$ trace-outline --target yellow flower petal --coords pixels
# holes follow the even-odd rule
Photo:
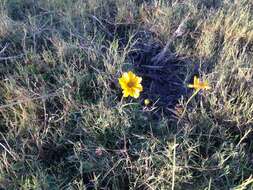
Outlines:
[[[140,92],[143,91],[143,88],[141,84],[142,78],[137,76],[131,71],[127,72],[126,74],[126,72],[122,74],[122,75],[118,80],[121,87],[123,91],[123,97],[127,97],[130,96],[136,98],[138,98],[140,96]]]
[[[194,80],[193,84],[196,85],[199,83],[199,80],[197,76],[194,76]]]
[[[140,92],[144,90],[143,89],[142,85],[138,84],[136,87],[136,89],[140,91]]]
[[[121,77],[124,82],[128,82],[130,79],[128,73],[123,73],[122,77]]]
[[[130,95],[128,91],[123,91],[123,97],[128,97]]]
[[[140,77],[136,77],[137,79],[137,83],[141,84],[140,83],[142,82],[142,78]]]
[[[132,89],[128,89],[129,95],[132,97],[134,97],[135,91]]]
[[[135,78],[135,74],[131,71],[130,71],[126,74],[128,74],[129,79],[134,79]]]
[[[135,91],[133,95],[133,97],[137,99],[140,95],[140,92],[139,91]]]
[[[205,90],[211,89],[210,88],[207,81],[200,81],[200,79],[196,76],[194,76],[194,79],[193,84],[189,84],[188,86],[189,88],[193,88],[198,91],[202,89]]]
[[[120,78],[119,79],[119,83],[122,89],[125,89],[127,87],[127,83],[125,79],[122,77]]]
[[[194,85],[193,84],[189,84],[188,87],[190,88],[194,88]]]

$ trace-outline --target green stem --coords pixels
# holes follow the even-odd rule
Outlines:
[[[197,95],[200,90],[198,90],[200,89],[196,90],[188,100],[186,103],[184,110],[178,122],[179,123],[184,116],[186,112],[187,108],[188,105],[193,98]]]

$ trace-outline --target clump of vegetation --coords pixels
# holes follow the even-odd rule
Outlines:
[[[70,1],[64,0],[2,0],[0,6],[0,189],[7,189],[149,189],[253,189],[252,181],[253,163],[252,159],[253,93],[253,78],[252,61],[253,37],[252,28],[253,24],[252,3],[246,0],[238,1],[215,0],[211,1],[193,0],[189,1],[137,0],[89,0],[85,1],[79,0]]]

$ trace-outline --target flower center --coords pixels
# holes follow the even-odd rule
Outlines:
[[[131,81],[127,83],[127,85],[130,89],[131,88],[136,84],[132,81]]]

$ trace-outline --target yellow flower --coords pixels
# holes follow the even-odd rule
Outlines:
[[[149,99],[145,99],[144,102],[144,103],[147,107],[151,102]]]
[[[136,98],[138,98],[140,96],[140,92],[143,91],[143,88],[141,84],[142,78],[135,75],[133,72],[129,71],[130,72],[125,73],[127,72],[123,73],[123,74],[121,78],[119,78],[119,83],[123,91],[123,97],[127,97],[130,96]]]
[[[188,86],[189,88],[193,88],[197,91],[202,90],[209,90],[210,88],[210,86],[209,86],[207,81],[200,81],[200,79],[196,76],[194,76],[194,80],[193,84],[189,84]]]

